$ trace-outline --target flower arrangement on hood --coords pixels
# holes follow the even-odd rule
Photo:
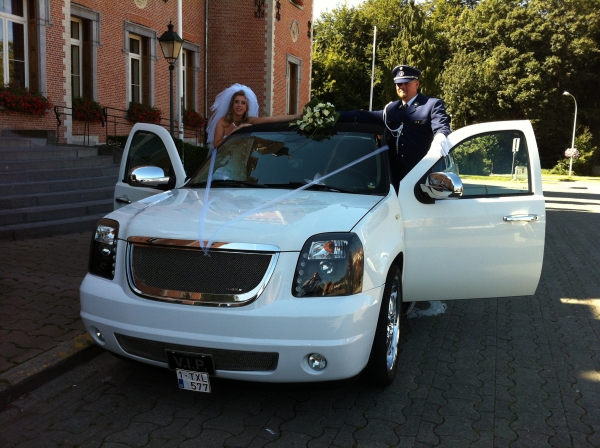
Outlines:
[[[304,108],[301,117],[290,122],[290,127],[296,130],[299,134],[304,135],[313,140],[319,141],[330,138],[335,133],[330,129],[334,126],[338,120],[340,115],[332,104],[328,102],[324,103],[320,102],[317,98],[313,98]]]

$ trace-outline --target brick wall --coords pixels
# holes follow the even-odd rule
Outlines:
[[[236,82],[247,85],[255,91],[259,100],[261,115],[284,114],[287,95],[286,55],[290,53],[302,61],[302,79],[299,90],[300,107],[308,101],[310,92],[310,69],[311,39],[306,35],[308,22],[312,17],[312,0],[305,0],[303,9],[296,7],[288,0],[280,0],[280,21],[275,20],[275,0],[266,0],[265,17],[255,18],[257,8],[252,0],[222,0],[209,2],[208,63],[205,68],[204,46],[205,36],[205,1],[183,1],[183,38],[200,47],[200,65],[197,78],[197,110],[203,115],[205,110],[205,76],[207,72],[207,108],[212,104],[216,95],[223,89]],[[124,30],[124,22],[141,25],[156,32],[158,38],[166,29],[170,19],[177,29],[177,1],[148,0],[144,9],[138,8],[133,0],[77,0],[76,4],[100,14],[100,44],[97,48],[97,101],[103,106],[119,109],[127,109],[127,76],[128,62]],[[70,0],[50,0],[50,22],[46,27],[46,58],[47,96],[54,105],[71,107],[70,50]],[[154,68],[153,104],[163,112],[163,118],[169,118],[169,69],[161,51],[157,46],[155,60],[151,62]],[[33,118],[27,115],[2,111],[0,115],[0,129],[56,129],[56,119],[53,112],[42,118]],[[83,124],[66,117],[58,132],[62,142],[74,142],[83,131]],[[90,130],[96,141],[104,141],[105,128],[92,124]],[[300,31],[297,41],[293,42],[289,27],[293,19],[297,20]],[[128,129],[119,126],[119,133],[127,133]],[[274,33],[268,36],[269,25]],[[269,78],[273,86],[265,84]]]
[[[308,21],[312,21],[312,1],[304,1],[304,8],[300,9],[292,4],[289,0],[282,0],[280,14],[282,19],[274,22],[274,50],[273,59],[274,73],[272,82],[273,86],[273,115],[286,114],[286,110],[288,87],[288,79],[286,74],[288,54],[301,60],[301,79],[299,87],[298,110],[302,111],[302,106],[308,102],[310,98],[311,43],[312,39],[307,36],[308,26]],[[292,37],[291,28],[294,21],[297,21],[299,33],[295,42]]]

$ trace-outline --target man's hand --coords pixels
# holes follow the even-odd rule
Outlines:
[[[442,158],[448,155],[451,145],[444,134],[438,132],[434,137],[430,149],[430,151],[434,150],[438,152]]]

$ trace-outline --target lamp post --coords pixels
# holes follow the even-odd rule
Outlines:
[[[576,129],[577,109],[577,103],[575,97],[571,94],[569,92],[565,91],[562,95],[567,95],[572,97],[575,103],[574,125],[573,126],[572,144],[570,150],[570,158],[569,173],[569,177],[571,177],[572,173],[572,166],[573,158],[575,151],[575,133]]]
[[[183,40],[177,33],[173,31],[174,27],[170,21],[168,26],[168,30],[161,35],[158,39],[164,56],[169,64],[170,82],[170,133],[173,138],[174,136],[174,119],[173,96],[173,71],[182,47]]]

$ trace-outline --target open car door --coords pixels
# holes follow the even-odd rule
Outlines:
[[[115,187],[114,202],[114,208],[117,209],[128,204],[170,189],[180,187],[187,180],[184,168],[172,138],[167,130],[158,125],[143,123],[137,123],[133,127],[129,135],[122,157],[118,181]],[[140,167],[154,167],[152,168],[145,168],[140,171]]]
[[[534,293],[540,278],[543,257],[546,219],[539,156],[534,134],[529,121],[509,121],[479,124],[459,129],[448,137],[452,147],[449,156],[441,159],[439,154],[430,153],[400,182],[399,197],[405,228],[406,251],[403,284],[405,301],[443,300],[530,295]],[[420,188],[432,171],[458,174],[463,187],[463,194],[453,194],[448,197],[432,198]]]

